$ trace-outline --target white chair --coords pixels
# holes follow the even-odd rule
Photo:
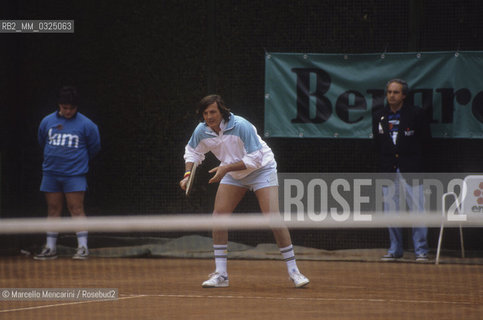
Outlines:
[[[448,192],[442,195],[442,210],[443,220],[440,229],[435,264],[439,264],[440,253],[443,235],[444,223],[447,217],[448,210],[453,209],[452,216],[453,220],[460,221],[466,217],[465,214],[470,213],[473,207],[480,204],[483,199],[483,175],[471,175],[464,178],[461,188],[461,202],[460,202],[457,194],[453,192]],[[464,258],[465,256],[463,236],[462,226],[460,224],[459,229],[461,248],[461,257]],[[454,203],[447,209],[446,202],[446,198],[450,196],[454,198]]]

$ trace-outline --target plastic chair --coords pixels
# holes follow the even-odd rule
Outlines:
[[[440,253],[441,249],[444,227],[444,223],[446,219],[448,211],[446,204],[447,197],[451,196],[455,199],[453,203],[455,215],[452,216],[453,219],[461,220],[466,218],[465,214],[470,212],[475,205],[483,205],[483,175],[471,175],[464,178],[461,190],[461,204],[457,194],[453,192],[444,193],[442,197],[442,210],[443,220],[440,229],[435,264],[439,264]],[[465,256],[463,234],[461,223],[459,229],[461,248],[461,257],[464,258]]]

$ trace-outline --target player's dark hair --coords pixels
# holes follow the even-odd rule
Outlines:
[[[220,112],[222,116],[225,121],[228,121],[230,117],[230,108],[227,107],[224,102],[220,95],[208,95],[200,100],[199,105],[198,103],[197,113],[200,119],[200,123],[204,121],[203,117],[203,113],[208,106],[214,103],[216,103]]]
[[[388,86],[392,83],[397,83],[401,85],[402,85],[402,94],[406,96],[408,95],[409,89],[407,82],[404,80],[396,78],[396,79],[389,80],[386,85],[386,93]]]
[[[59,91],[57,103],[58,101],[58,104],[62,104],[71,105],[77,107],[79,103],[79,96],[77,90],[74,86],[63,86]]]

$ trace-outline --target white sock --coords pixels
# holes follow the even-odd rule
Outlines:
[[[227,275],[227,245],[213,245],[214,251],[216,270],[214,271],[223,275]]]
[[[284,260],[286,263],[287,269],[289,274],[294,273],[299,273],[298,267],[297,266],[294,252],[292,244],[288,246],[283,248],[279,248]]]
[[[50,249],[55,251],[56,249],[56,245],[58,234],[58,232],[47,232],[46,241],[46,247],[50,248]]]
[[[76,233],[78,242],[78,247],[83,247],[87,248],[87,244],[88,232],[86,231],[81,231]]]

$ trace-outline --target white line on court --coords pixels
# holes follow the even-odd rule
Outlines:
[[[83,304],[95,302],[108,302],[121,300],[128,299],[144,297],[144,295],[136,295],[138,296],[133,296],[119,297],[118,299],[108,300],[93,300],[79,301],[64,303],[45,305],[28,307],[11,309],[1,310],[0,309],[0,313],[3,313],[20,311],[35,310],[40,309],[57,307],[73,305]]]
[[[258,299],[263,300],[288,300],[295,301],[293,300],[312,301],[329,301],[352,302],[374,302],[397,303],[422,304],[436,304],[459,305],[474,305],[475,303],[464,301],[460,301],[422,300],[389,299],[363,298],[333,298],[311,297],[281,297],[259,296],[246,296],[224,295],[185,295],[181,294],[177,295],[173,294],[148,294],[138,296],[134,295],[130,297],[154,297],[177,298],[205,298],[228,299],[240,299],[238,300],[247,299],[254,300]]]
[[[97,300],[79,301],[73,302],[38,306],[12,309],[0,310],[1,313],[20,311],[34,310],[46,308],[52,308],[71,305],[84,304],[94,302],[99,302],[114,301],[138,298],[156,297],[167,298],[192,298],[197,299],[201,298],[243,300],[274,300],[297,301],[295,300],[306,301],[333,302],[362,302],[385,303],[397,303],[420,304],[431,304],[462,305],[475,305],[475,303],[460,301],[461,302],[455,301],[416,300],[394,299],[380,299],[370,298],[366,299],[360,298],[333,298],[311,297],[282,297],[260,296],[247,296],[225,295],[197,295],[175,294],[146,294],[138,295],[135,294],[131,295],[125,295],[115,300]]]

